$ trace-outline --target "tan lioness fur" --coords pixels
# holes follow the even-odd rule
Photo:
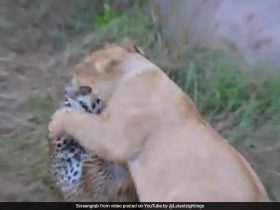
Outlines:
[[[77,110],[56,112],[49,126],[49,134],[52,138],[66,133],[78,139],[82,145],[91,150],[104,159],[127,164],[134,180],[139,197],[141,202],[154,201],[197,201],[201,202],[216,201],[269,201],[266,191],[256,174],[244,158],[203,120],[196,107],[188,96],[172,81],[165,75],[161,69],[139,53],[124,45],[111,44],[95,52],[76,68],[73,78],[74,87],[88,86],[92,88],[93,92],[107,101],[107,106],[103,113],[98,116],[85,113]]]

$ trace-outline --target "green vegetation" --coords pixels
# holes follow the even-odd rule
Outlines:
[[[111,21],[121,15],[120,14],[120,13],[115,10],[114,11],[108,3],[104,3],[103,6],[103,12],[98,16],[97,16],[95,21],[94,24],[95,27],[99,27],[107,24]]]

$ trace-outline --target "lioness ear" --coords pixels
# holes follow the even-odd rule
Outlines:
[[[145,54],[144,50],[140,47],[136,45],[134,45],[134,48],[136,52],[144,56],[145,56]]]
[[[106,73],[113,75],[114,75],[119,72],[115,71],[118,69],[118,66],[120,62],[120,60],[115,59],[113,60],[112,60],[107,64],[105,69]]]
[[[127,38],[126,38],[121,42],[121,46],[127,50],[129,52],[135,52],[145,56],[145,54],[142,48],[136,45],[134,42]]]
[[[113,75],[113,74],[117,72],[115,71],[117,68],[117,67],[120,62],[120,61],[116,59],[112,60],[107,63],[98,63],[94,65],[94,67],[97,73],[105,73]]]

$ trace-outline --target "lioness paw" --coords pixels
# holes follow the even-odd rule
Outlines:
[[[66,109],[61,109],[57,111],[53,114],[52,118],[48,126],[48,134],[49,138],[53,139],[66,134],[65,131],[65,127],[66,117],[71,111],[70,109],[64,108]]]

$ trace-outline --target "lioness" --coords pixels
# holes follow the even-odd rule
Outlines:
[[[244,158],[203,120],[196,107],[188,96],[172,81],[164,74],[162,70],[131,46],[122,44],[112,43],[94,52],[75,68],[73,79],[73,89],[76,90],[85,86],[90,87],[93,94],[97,95],[107,102],[107,108],[98,116],[76,110],[60,111],[54,114],[53,119],[49,125],[49,134],[51,138],[64,134],[68,134],[79,140],[81,145],[94,152],[99,156],[107,160],[127,164],[134,180],[139,198],[141,202],[176,201],[208,202],[213,201],[269,201],[266,191],[256,174]]]

